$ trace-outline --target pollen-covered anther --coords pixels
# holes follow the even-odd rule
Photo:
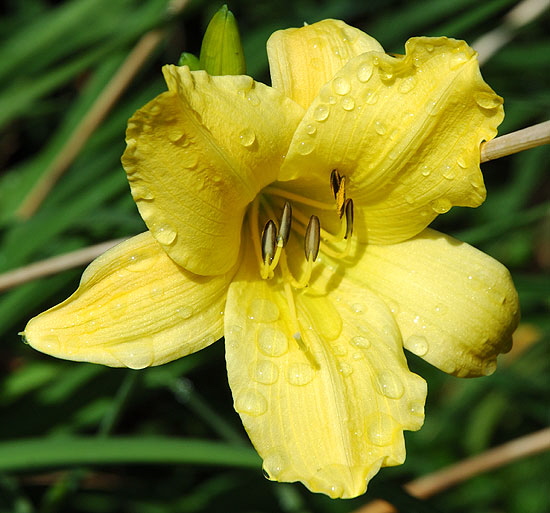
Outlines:
[[[339,214],[340,218],[342,218],[344,214],[346,198],[346,194],[345,187],[346,179],[345,175],[340,175],[337,169],[333,169],[331,173],[330,180],[331,191],[336,202],[337,210]]]

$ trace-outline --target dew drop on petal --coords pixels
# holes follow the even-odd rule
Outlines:
[[[163,224],[155,229],[154,232],[155,237],[158,242],[164,245],[170,245],[174,243],[177,237],[177,233],[171,225],[167,224]]]
[[[278,380],[279,371],[276,365],[272,362],[268,360],[261,360],[253,364],[251,371],[251,375],[254,380],[260,383],[268,385],[273,384]]]
[[[414,77],[410,76],[402,80],[398,87],[398,91],[403,94],[406,94],[413,90],[416,84],[416,80]]]
[[[453,52],[453,53],[449,60],[449,67],[453,70],[458,68],[468,61],[468,59],[467,55],[463,52],[459,51],[460,52]]]
[[[329,108],[327,105],[323,104],[319,104],[315,109],[313,113],[313,116],[315,120],[320,122],[325,120],[328,118],[329,114]]]
[[[375,130],[378,135],[384,135],[386,132],[386,126],[380,121],[375,121],[374,126]]]
[[[360,65],[357,71],[357,78],[360,82],[364,83],[368,82],[372,75],[373,71],[373,67],[372,63],[368,62],[367,62]]]
[[[302,141],[297,144],[297,152],[302,155],[308,155],[312,152],[314,148],[314,144],[310,141],[308,140],[304,140],[306,141]]]
[[[351,305],[351,309],[354,313],[358,314],[362,314],[366,309],[365,306],[361,303],[355,303]]]
[[[474,98],[478,106],[484,109],[488,110],[493,109],[498,107],[502,104],[502,100],[497,96],[493,93],[489,92],[485,92],[481,91],[483,92],[478,92],[474,94]]]
[[[386,414],[383,413],[378,415],[376,419],[370,423],[367,429],[367,435],[370,441],[375,445],[383,447],[384,446],[390,445],[393,439],[394,423],[395,425],[393,418]]]
[[[307,124],[306,127],[306,131],[309,135],[313,135],[315,134],[317,129],[316,128],[314,124]]]
[[[433,211],[439,214],[442,214],[447,212],[451,209],[452,205],[451,201],[449,199],[445,198],[439,198],[431,202],[431,206]]]
[[[344,97],[341,101],[341,105],[344,110],[349,111],[353,110],[355,107],[355,103],[354,99],[348,96],[349,97]]]
[[[465,160],[461,157],[457,160],[457,164],[460,168],[465,169],[468,167],[468,166]]]
[[[338,371],[344,376],[350,376],[353,372],[353,367],[348,364],[344,362],[343,362],[339,364]]]
[[[243,393],[238,395],[235,401],[235,410],[239,413],[247,414],[253,416],[260,416],[266,412],[268,406],[265,397],[259,392],[255,390],[248,390]]]
[[[406,348],[413,353],[421,357],[427,354],[429,347],[427,339],[421,335],[411,335],[407,340],[405,344]]]
[[[452,166],[448,165],[447,165],[445,166],[444,166],[442,171],[442,175],[445,179],[450,180],[454,179],[456,175],[455,171]]]
[[[350,343],[354,346],[360,348],[365,349],[369,348],[371,344],[369,340],[365,337],[361,336],[356,336],[351,339]]]
[[[402,383],[398,377],[392,371],[386,370],[378,374],[377,378],[378,388],[379,392],[386,397],[393,399],[398,399],[402,397],[404,393],[404,387]]]
[[[333,81],[332,85],[334,92],[339,95],[345,95],[349,93],[351,89],[351,85],[348,79],[344,77],[338,77]]]
[[[288,367],[286,377],[288,382],[293,385],[298,386],[302,386],[306,385],[312,381],[315,376],[315,371],[309,364],[303,363],[293,363]]]
[[[257,344],[260,351],[265,355],[275,357],[281,356],[287,352],[289,346],[287,337],[285,333],[277,328],[266,327],[259,332],[257,338]]]
[[[269,300],[261,298],[257,298],[252,301],[248,308],[248,315],[249,319],[254,320],[258,322],[271,322],[276,321],[279,317],[279,309],[276,304]]]
[[[425,177],[429,176],[431,172],[429,168],[425,165],[421,167],[421,174]]]
[[[192,307],[188,306],[182,306],[184,307],[177,308],[175,312],[176,315],[183,320],[188,319],[193,315],[193,311]]]
[[[249,147],[253,145],[256,139],[255,132],[250,129],[245,129],[239,133],[239,141],[241,145],[245,147]]]
[[[421,401],[411,401],[408,405],[409,412],[411,415],[418,416],[423,416],[424,414],[424,403]]]
[[[364,100],[365,98],[365,103],[369,105],[373,105],[377,103],[378,99],[378,94],[374,91],[368,91],[365,95]]]
[[[263,465],[264,471],[267,473],[268,479],[276,479],[288,466],[287,460],[282,454],[275,452],[270,453],[265,457]]]

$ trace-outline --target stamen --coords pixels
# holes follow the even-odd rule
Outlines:
[[[331,173],[330,182],[331,189],[335,200],[337,208],[340,218],[343,218],[346,197],[345,190],[345,183],[346,179],[345,175],[341,175],[335,168]]]
[[[287,243],[289,238],[292,221],[292,208],[289,202],[286,201],[283,208],[277,240],[278,244],[281,243],[284,248]]]
[[[354,214],[353,201],[350,197],[350,199],[346,200],[345,207],[346,231],[343,239],[348,239],[352,236],[353,230]]]
[[[277,241],[276,234],[277,231],[275,223],[270,219],[266,224],[262,233],[262,243],[261,247],[262,253],[262,258],[265,265],[270,265],[272,262],[275,255],[277,245]]]
[[[312,215],[308,224],[305,235],[304,240],[304,248],[307,261],[315,262],[318,255],[320,244],[320,224],[318,216]]]

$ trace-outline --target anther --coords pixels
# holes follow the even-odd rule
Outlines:
[[[304,248],[307,261],[308,260],[314,262],[318,255],[320,244],[320,225],[319,218],[313,214],[310,218],[306,231],[304,239]]]
[[[335,168],[331,173],[330,180],[330,184],[333,195],[336,202],[337,208],[340,218],[342,218],[344,214],[346,197],[345,192],[345,175],[341,175]]]
[[[275,223],[270,219],[266,224],[262,233],[262,243],[261,245],[262,257],[264,264],[268,265],[272,262],[275,255],[277,244],[277,237],[276,235],[277,231]]]
[[[354,212],[353,204],[353,200],[351,198],[346,200],[345,207],[346,229],[344,239],[347,239],[351,237],[353,232]]]
[[[292,221],[292,208],[288,200],[284,205],[280,223],[280,227],[277,238],[277,243],[282,245],[282,247],[285,247],[287,243],[289,238]]]

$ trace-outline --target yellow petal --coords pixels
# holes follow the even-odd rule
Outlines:
[[[385,300],[392,309],[403,337],[405,347],[444,371],[461,377],[487,375],[495,371],[497,354],[510,350],[512,333],[518,324],[519,314],[518,296],[507,269],[494,259],[467,244],[427,228],[418,236],[408,241],[393,245],[361,245],[357,248],[358,262],[346,270],[345,275],[356,286],[367,286]]]
[[[396,58],[372,52],[352,59],[322,90],[307,112],[297,130],[279,177],[280,181],[304,177],[304,172],[317,175],[322,184],[327,184],[332,168],[348,178],[347,196],[354,199],[356,210],[356,234],[363,241],[374,243],[389,243],[402,241],[417,234],[439,214],[447,211],[454,205],[476,207],[485,199],[485,190],[479,166],[481,141],[493,138],[503,117],[502,99],[493,92],[481,77],[475,52],[463,42],[445,38],[417,38],[407,41],[407,55]]]
[[[369,291],[351,287],[341,296],[339,290],[312,289],[294,294],[299,325],[294,322],[280,280],[260,281],[255,259],[249,254],[229,290],[225,320],[226,355],[229,380],[237,410],[254,445],[264,460],[264,468],[271,479],[288,482],[301,481],[311,490],[335,497],[354,497],[364,492],[368,481],[383,466],[397,465],[404,461],[405,451],[402,429],[415,430],[422,425],[426,383],[408,370],[398,329],[388,308]]]
[[[301,108],[278,92],[245,76],[221,76],[211,77],[202,71],[190,72],[187,67],[165,66],[164,71],[170,91],[159,96],[141,109],[130,119],[127,132],[127,148],[123,160],[135,201],[142,216],[154,236],[173,260],[184,268],[201,275],[223,274],[234,265],[239,253],[241,224],[245,209],[261,188],[275,179],[292,134],[302,114]]]
[[[120,367],[141,368],[165,363],[202,349],[223,336],[223,312],[228,285],[233,273],[212,277],[195,276],[176,265],[165,253],[148,231],[116,246],[91,263],[84,273],[78,290],[64,302],[30,320],[25,329],[24,336],[27,342],[36,349],[56,357]]]
[[[371,51],[383,52],[382,48],[376,40],[363,32],[338,20],[330,19],[302,27],[283,30],[273,33],[267,43],[267,47],[272,83],[273,87],[279,89],[287,96],[305,108],[309,106],[318,93],[322,85],[332,78],[341,67],[354,56]]]

